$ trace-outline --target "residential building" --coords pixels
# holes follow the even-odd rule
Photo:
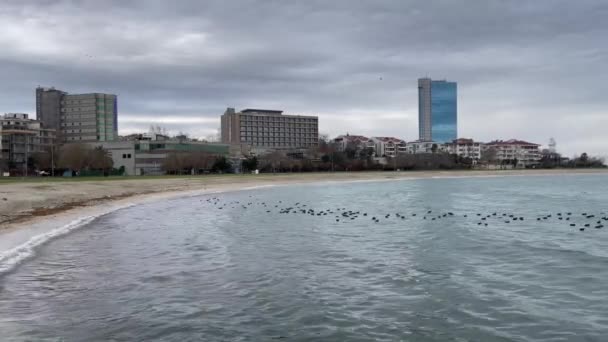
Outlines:
[[[41,122],[42,126],[46,129],[55,129],[58,133],[61,128],[61,105],[62,99],[67,93],[63,91],[56,89],[53,87],[50,88],[36,87],[36,119]]]
[[[28,114],[18,113],[8,113],[0,118],[0,167],[1,171],[6,172],[12,170],[23,171],[28,159],[33,153],[46,151],[54,143],[55,135],[55,130],[42,128],[41,122],[33,119],[29,119]]]
[[[165,173],[162,166],[168,155],[174,152],[204,152],[214,156],[220,155],[228,157],[231,151],[231,146],[227,144],[220,144],[189,141],[181,141],[161,138],[164,136],[158,135],[159,140],[151,140],[154,138],[148,137],[141,139],[122,141],[94,142],[87,143],[93,147],[100,146],[109,151],[113,161],[113,167],[116,168],[124,167],[126,175],[161,175]]]
[[[117,95],[97,93],[81,94],[72,94],[52,88],[37,87],[36,92],[36,99],[37,119],[41,121],[44,128],[57,130],[58,139],[62,142],[78,142],[111,141],[117,140]]]
[[[333,144],[338,152],[344,152],[349,147],[359,151],[366,149],[372,149],[375,151],[376,147],[375,143],[369,138],[364,136],[358,135],[351,135],[347,133],[346,135],[341,135],[337,137],[332,140]]]
[[[116,95],[96,93],[84,94],[64,95],[62,99],[61,118],[61,130],[60,134],[65,142],[82,142],[105,141],[113,141],[117,139],[117,99]]]
[[[314,147],[318,145],[318,117],[314,116],[294,115],[285,115],[282,111],[276,110],[252,109],[245,109],[239,112],[235,112],[234,108],[228,108],[221,118],[221,142],[227,144],[249,144],[252,148],[275,149],[298,149]]]
[[[483,144],[479,142],[476,142],[472,139],[460,138],[454,140],[450,143],[445,143],[445,151],[451,154],[455,154],[459,156],[464,158],[468,158],[472,159],[476,163],[481,157],[481,153]]]
[[[395,157],[399,154],[407,153],[407,149],[406,142],[400,139],[392,137],[372,137],[371,139],[375,145],[375,150],[376,156],[383,157]]]
[[[433,153],[433,149],[435,153],[440,152],[445,152],[445,145],[443,144],[431,141],[415,141],[413,142],[408,142],[406,145],[406,149],[407,153],[413,154],[426,153]]]
[[[450,142],[457,139],[457,83],[444,80],[432,80],[429,78],[420,78],[418,82],[419,108],[419,141],[433,141],[442,143],[446,142]]]
[[[520,168],[533,167],[539,164],[541,157],[540,145],[516,139],[504,140],[497,140],[487,143],[482,146],[482,153],[486,152],[487,150],[492,149],[496,152],[495,160],[504,163],[511,163]]]

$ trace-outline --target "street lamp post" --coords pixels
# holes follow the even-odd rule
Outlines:
[[[28,135],[25,135],[25,150],[24,169],[24,176],[27,177],[28,175],[28,146],[29,148],[28,139]]]
[[[54,142],[52,142],[51,145],[51,174],[53,178],[54,176],[54,146]]]

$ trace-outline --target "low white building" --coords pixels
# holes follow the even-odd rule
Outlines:
[[[411,154],[428,153],[433,153],[433,146],[436,145],[436,149],[435,152],[444,152],[446,149],[445,145],[443,144],[431,141],[416,141],[412,142],[408,142],[407,145],[406,151]]]
[[[407,153],[407,146],[406,142],[400,139],[392,137],[372,137],[371,140],[374,143],[376,156],[383,157],[394,157],[398,154],[402,154]]]
[[[459,139],[454,140],[450,143],[445,143],[445,151],[448,153],[457,155],[464,158],[469,158],[476,162],[480,160],[481,156],[482,148],[483,144],[479,142],[476,142],[472,139],[459,138]]]
[[[231,145],[223,144],[172,140],[144,140],[115,141],[107,142],[91,142],[87,144],[92,147],[101,146],[109,152],[112,159],[114,168],[124,167],[125,175],[161,175],[166,173],[163,169],[163,164],[166,158],[172,153],[203,152],[211,156],[229,156]]]
[[[355,150],[358,155],[362,151],[370,149],[376,152],[376,145],[373,140],[367,137],[360,135],[353,135],[348,134],[344,135],[341,135],[334,139],[332,141],[338,152],[343,152],[350,148]]]
[[[493,141],[483,145],[482,149],[482,153],[487,151],[489,149],[493,149],[496,151],[495,160],[501,162],[511,162],[519,168],[532,167],[539,164],[541,157],[540,145],[520,140],[511,139],[506,141],[500,140]]]
[[[364,136],[358,135],[351,135],[347,134],[345,135],[341,135],[333,139],[332,141],[337,148],[338,152],[344,152],[349,146],[354,148],[359,151],[367,148],[371,148],[375,149],[375,143],[369,138]]]

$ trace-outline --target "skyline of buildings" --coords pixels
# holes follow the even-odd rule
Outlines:
[[[457,115],[457,83],[444,80],[433,80],[429,78],[419,78],[418,83],[419,121],[419,141],[449,142],[458,138]]]
[[[99,93],[73,94],[54,88],[36,87],[36,119],[30,119],[27,114],[4,114],[0,131],[0,161],[9,161],[15,164],[24,163],[28,153],[40,152],[50,145],[77,142],[98,144],[109,149],[116,165],[123,165],[129,170],[129,174],[158,174],[162,163],[168,152],[178,148],[199,149],[204,147],[190,146],[191,143],[203,145],[208,142],[199,142],[182,135],[172,140],[167,137],[163,143],[148,143],[162,138],[141,136],[134,142],[124,145],[125,137],[120,137],[120,143],[116,145],[111,142],[118,142],[118,116],[116,95]],[[486,143],[458,137],[457,118],[457,83],[421,77],[418,81],[419,101],[419,140],[409,142],[398,137],[376,136],[368,138],[361,135],[341,135],[331,140],[343,152],[352,144],[372,152],[374,158],[392,158],[404,153],[411,154],[445,152],[478,161],[488,148],[493,147],[496,151],[496,161],[517,159],[523,167],[536,164],[541,156],[539,145],[516,139],[491,141]],[[260,155],[274,150],[287,151],[293,155],[303,155],[303,151],[319,145],[319,116],[284,114],[282,110],[244,109],[238,112],[233,108],[228,108],[220,118],[220,142],[214,145],[225,146],[231,156]],[[154,153],[144,153],[140,148],[146,149],[149,144],[150,151],[159,149]],[[171,148],[159,147],[170,142]],[[123,150],[130,152],[122,154]]]
[[[62,141],[111,141],[118,138],[118,126],[117,103],[115,95],[97,93],[81,94],[72,94],[53,88],[37,87],[36,92],[36,108],[37,116],[45,127],[60,127],[58,138]],[[317,116],[301,116],[299,117],[313,119],[315,124],[312,131],[300,130],[297,120],[292,128],[289,121],[286,127],[282,127],[279,120],[290,120],[294,115],[285,115],[282,111],[258,109],[245,109],[238,113],[229,107],[221,118],[219,133],[221,142],[246,144],[269,148],[291,148],[306,147],[316,143],[317,138],[308,135],[301,141],[301,133],[311,133],[319,137]],[[426,141],[442,143],[450,142],[458,138],[457,117],[457,83],[444,80],[433,80],[429,78],[419,78],[418,82],[419,98],[419,141]],[[270,117],[275,116],[279,119],[260,118],[260,116]],[[97,120],[92,122],[93,114]],[[92,135],[94,128],[96,136]],[[59,120],[56,119],[59,111]],[[234,126],[227,130],[230,125]]]

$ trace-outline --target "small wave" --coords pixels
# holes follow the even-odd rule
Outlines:
[[[136,204],[131,203],[123,206],[119,206],[93,215],[81,217],[63,226],[51,230],[42,234],[34,236],[24,243],[7,251],[0,253],[0,275],[11,270],[25,260],[34,256],[35,254],[36,248],[55,238],[65,235],[88,224],[97,218],[117,210],[133,206]]]
[[[277,186],[277,184],[266,184],[262,185],[259,185],[247,187],[242,188],[242,190],[253,190],[267,188],[272,188]]]

